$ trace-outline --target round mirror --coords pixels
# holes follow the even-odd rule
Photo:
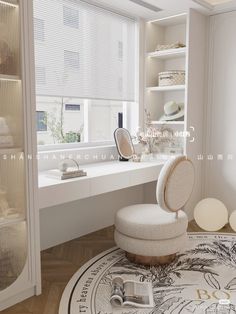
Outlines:
[[[124,128],[119,128],[115,130],[114,135],[115,140],[118,152],[121,158],[119,160],[126,161],[132,158],[134,154],[134,147],[133,145],[131,136],[128,130]]]

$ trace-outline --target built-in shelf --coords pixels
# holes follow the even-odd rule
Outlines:
[[[162,124],[169,125],[184,125],[185,122],[183,121],[151,121],[151,124],[154,125],[164,125]]]
[[[174,91],[185,90],[186,85],[174,85],[172,86],[161,86],[151,87],[147,87],[147,90],[151,92],[159,92],[170,91]]]
[[[25,220],[25,218],[23,217],[19,217],[17,218],[7,219],[7,218],[0,220],[0,228],[2,228],[10,226],[18,223],[26,221]]]
[[[182,48],[170,49],[167,50],[159,51],[152,52],[147,54],[147,57],[150,58],[155,58],[163,60],[175,58],[185,57],[186,53],[186,47]]]
[[[151,23],[156,24],[163,27],[165,27],[172,26],[180,24],[182,24],[186,23],[187,18],[187,14],[186,13],[183,13],[172,16],[166,17],[159,19],[152,20],[147,23]]]
[[[0,80],[11,81],[19,81],[20,79],[20,77],[15,75],[10,75],[0,74]]]
[[[10,7],[17,8],[19,5],[17,3],[5,1],[4,0],[0,0],[0,5],[5,5]]]
[[[0,148],[0,155],[5,155],[14,154],[21,153],[23,152],[22,148]]]

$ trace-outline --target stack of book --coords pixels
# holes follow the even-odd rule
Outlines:
[[[58,169],[54,169],[47,171],[47,176],[60,179],[60,180],[64,180],[74,178],[80,177],[87,176],[87,174],[84,170],[76,168],[69,168],[65,171],[62,171]]]

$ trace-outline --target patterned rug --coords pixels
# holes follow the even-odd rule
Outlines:
[[[68,284],[64,292],[61,300],[59,314],[110,314],[114,313],[127,314],[182,314],[193,313],[197,314],[236,313],[236,234],[220,234],[198,233],[190,233],[188,246],[185,251],[179,254],[174,262],[168,266],[150,267],[144,267],[132,264],[126,258],[123,251],[117,248],[111,249],[97,256],[82,267],[72,278]],[[152,282],[155,305],[154,309],[112,308],[109,301],[111,290],[111,280],[116,276],[122,276],[127,279]],[[230,300],[229,304],[222,305],[223,300]]]

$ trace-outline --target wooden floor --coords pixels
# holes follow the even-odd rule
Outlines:
[[[7,310],[0,312],[4,314],[58,314],[58,309],[62,293],[65,287],[72,276],[82,265],[98,254],[114,246],[115,244],[113,238],[113,227],[110,227],[80,238],[55,247],[42,252],[41,256],[42,262],[42,286],[43,292],[41,296],[31,298]],[[203,231],[192,221],[189,226],[189,231],[196,232]],[[224,227],[221,232],[232,232],[229,226]]]

